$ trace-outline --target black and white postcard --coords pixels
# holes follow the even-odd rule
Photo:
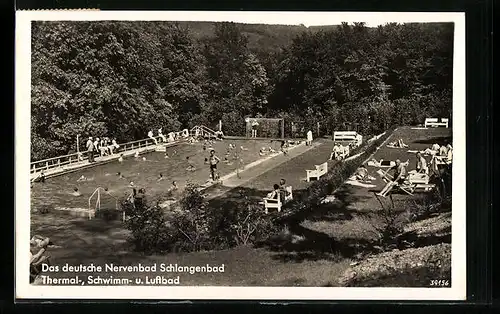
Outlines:
[[[276,12],[116,12],[82,11],[21,11],[16,13],[15,193],[16,297],[35,299],[194,299],[339,300],[464,300],[466,283],[465,178],[465,21],[464,13]]]

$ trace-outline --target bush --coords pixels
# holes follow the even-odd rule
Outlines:
[[[138,202],[134,204],[127,202],[122,202],[122,209],[127,213],[129,213],[129,217],[126,222],[126,228],[132,232],[129,241],[134,244],[136,250],[149,254],[170,251],[175,243],[176,237],[176,230],[171,227],[167,222],[165,218],[162,210],[157,204],[153,205],[147,204],[147,202]]]
[[[261,206],[251,203],[245,195],[241,195],[243,202],[240,206],[232,208],[222,208],[208,207],[203,195],[197,186],[192,185],[188,185],[180,202],[182,210],[178,214],[173,217],[173,226],[179,230],[181,237],[178,241],[180,246],[185,250],[191,251],[221,249],[242,245],[254,244],[260,241],[266,240],[268,236],[274,232],[275,226],[272,222],[271,217],[263,212]]]
[[[371,223],[376,234],[377,242],[374,248],[382,252],[389,251],[397,248],[402,249],[405,243],[401,240],[404,233],[404,226],[409,220],[408,211],[402,210],[396,210],[391,194],[390,196],[390,204],[384,204],[378,196],[377,199],[381,206],[381,210],[377,211],[372,216]],[[407,246],[412,246],[409,242]]]
[[[229,231],[231,239],[233,240],[235,245],[242,245],[253,244],[267,240],[269,236],[277,232],[277,226],[272,222],[272,218],[263,211],[261,205],[252,203],[249,202],[248,197],[244,196],[244,205],[233,211],[231,218]]]

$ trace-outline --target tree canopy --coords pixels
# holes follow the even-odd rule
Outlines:
[[[310,128],[320,122],[323,132],[330,132],[348,123],[356,123],[363,134],[375,134],[392,126],[421,123],[426,116],[450,116],[452,108],[453,48],[453,23],[401,24],[391,23],[371,29],[363,23],[343,24],[335,27],[309,28],[297,26],[250,25],[230,23],[158,22],[87,21],[72,22],[36,22],[32,23],[31,140],[33,161],[75,151],[75,135],[115,137],[120,142],[144,138],[149,129],[162,127],[165,133],[200,124],[213,125],[222,119],[226,134],[241,134],[245,131],[244,116],[284,117],[289,121],[303,122]]]

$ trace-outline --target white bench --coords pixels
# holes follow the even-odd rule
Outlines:
[[[354,131],[335,131],[334,133],[333,140],[336,142],[348,142],[356,144],[354,145],[359,147],[362,143],[362,135],[361,135]]]
[[[325,163],[324,163],[320,165],[315,165],[316,170],[306,170],[307,180],[307,182],[310,182],[310,179],[313,178],[319,179],[322,176],[328,172],[328,165],[326,161]]]
[[[293,200],[293,195],[292,186],[288,186],[284,188],[288,195],[284,195],[284,202],[281,202],[281,197],[278,197],[278,199],[270,198],[263,198],[263,202],[265,209],[265,213],[268,214],[269,209],[277,209],[278,212],[281,212],[282,205],[287,202]]]
[[[442,119],[434,118],[426,118],[424,123],[424,127],[428,128],[429,127],[436,127],[443,126],[447,128],[448,128],[448,124],[449,120],[448,118],[440,118]]]

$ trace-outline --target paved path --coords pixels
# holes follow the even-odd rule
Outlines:
[[[290,150],[287,156],[280,153],[275,156],[255,162],[255,165],[251,165],[244,170],[239,172],[239,177],[236,172],[234,172],[221,178],[222,184],[212,187],[207,190],[207,199],[213,199],[222,195],[233,188],[244,185],[270,170],[288,162],[307,152],[315,151],[318,147],[323,146],[323,142],[316,142],[309,146],[302,144],[297,146]]]
[[[262,173],[242,184],[243,187],[266,191],[270,191],[273,185],[274,184],[278,183],[281,178],[285,179],[287,185],[291,185],[294,190],[306,188],[310,183],[306,182],[306,169],[314,169],[314,166],[326,162],[330,165],[336,162],[328,160],[332,150],[333,142],[322,139],[315,143],[309,150],[305,151],[301,154],[289,159],[282,163],[277,164],[268,171]]]

